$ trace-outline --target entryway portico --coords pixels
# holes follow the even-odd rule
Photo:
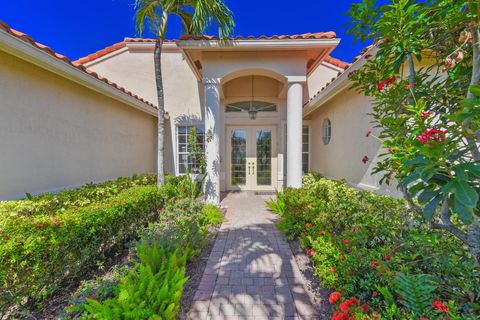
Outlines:
[[[205,189],[206,201],[219,204],[221,191],[236,190],[280,190],[283,186],[300,187],[302,174],[302,108],[307,94],[305,85],[308,72],[325,58],[338,45],[339,39],[315,36],[311,38],[254,40],[235,40],[224,42],[213,39],[181,40],[178,44],[204,89],[205,150],[207,163]]]

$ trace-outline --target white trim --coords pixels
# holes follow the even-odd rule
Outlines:
[[[243,50],[247,49],[266,50],[278,49],[281,50],[296,50],[323,47],[337,46],[340,41],[339,37],[334,39],[288,39],[284,40],[274,39],[263,40],[259,39],[245,40],[228,40],[224,41],[214,40],[178,40],[177,43],[180,48],[185,49],[197,49],[210,51],[213,50]]]
[[[149,105],[139,100],[88,74],[40,49],[36,48],[32,45],[21,40],[0,29],[0,50],[4,51],[17,57],[58,75],[113,99],[119,101],[153,116],[157,116],[157,111]]]

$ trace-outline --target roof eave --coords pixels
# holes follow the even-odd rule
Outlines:
[[[226,51],[250,49],[263,50],[295,50],[310,49],[325,46],[335,46],[339,44],[340,40],[338,37],[333,39],[291,39],[279,40],[275,39],[261,40],[262,39],[254,40],[251,39],[247,40],[223,40],[225,41],[217,40],[178,40],[177,43],[179,47],[185,50],[196,50],[209,51],[216,50],[214,51],[222,50]]]
[[[365,56],[375,55],[379,47],[373,46],[363,54],[361,58],[360,58],[354,62],[340,75],[328,85],[315,97],[306,104],[303,110],[303,117],[307,117],[329,101],[345,89],[350,87],[351,82],[349,78],[349,74],[353,72],[362,68],[366,64],[368,60]]]
[[[147,113],[157,117],[157,111],[149,105],[141,101],[135,97],[119,90],[105,82],[90,75],[59,59],[58,59],[44,51],[37,48],[18,38],[12,36],[6,32],[0,29],[0,49],[6,52],[40,67],[95,91]]]

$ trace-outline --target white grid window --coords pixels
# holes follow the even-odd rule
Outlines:
[[[199,161],[199,155],[194,153],[190,149],[188,142],[193,129],[195,128],[195,139],[196,145],[202,150],[203,156],[205,152],[205,133],[203,127],[193,126],[177,126],[177,142],[178,164],[179,173],[181,174],[192,173],[203,173]]]
[[[310,126],[304,125],[302,128],[302,169],[303,173],[308,173],[310,170]],[[284,173],[286,177],[287,169],[287,126],[285,123],[284,128],[284,148],[285,152],[284,159]]]
[[[310,170],[310,165],[309,167],[310,161],[310,127],[308,126],[303,126],[302,135],[302,167],[303,173],[308,173]]]

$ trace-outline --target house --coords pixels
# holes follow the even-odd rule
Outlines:
[[[330,56],[340,41],[334,32],[314,33],[254,38],[237,37],[226,42],[210,36],[186,37],[165,43],[162,58],[166,116],[165,166],[171,174],[202,173],[195,158],[188,153],[187,140],[192,128],[196,128],[197,142],[205,151],[207,161],[205,191],[208,202],[219,203],[221,191],[252,190],[261,192],[279,190],[285,186],[300,187],[303,172],[316,171],[333,178],[346,180],[353,185],[395,195],[395,190],[378,184],[378,177],[369,175],[376,157],[381,151],[377,140],[365,138],[365,132],[373,127],[368,113],[373,109],[370,100],[350,88],[348,73],[365,63],[365,57],[360,57],[351,65]],[[153,60],[154,40],[130,38],[73,62],[0,22],[0,147],[5,152],[0,167],[0,199],[20,196],[26,192],[41,192],[76,186],[91,181],[100,181],[134,173],[156,172],[156,86]],[[367,154],[373,161],[365,166],[360,160]]]

